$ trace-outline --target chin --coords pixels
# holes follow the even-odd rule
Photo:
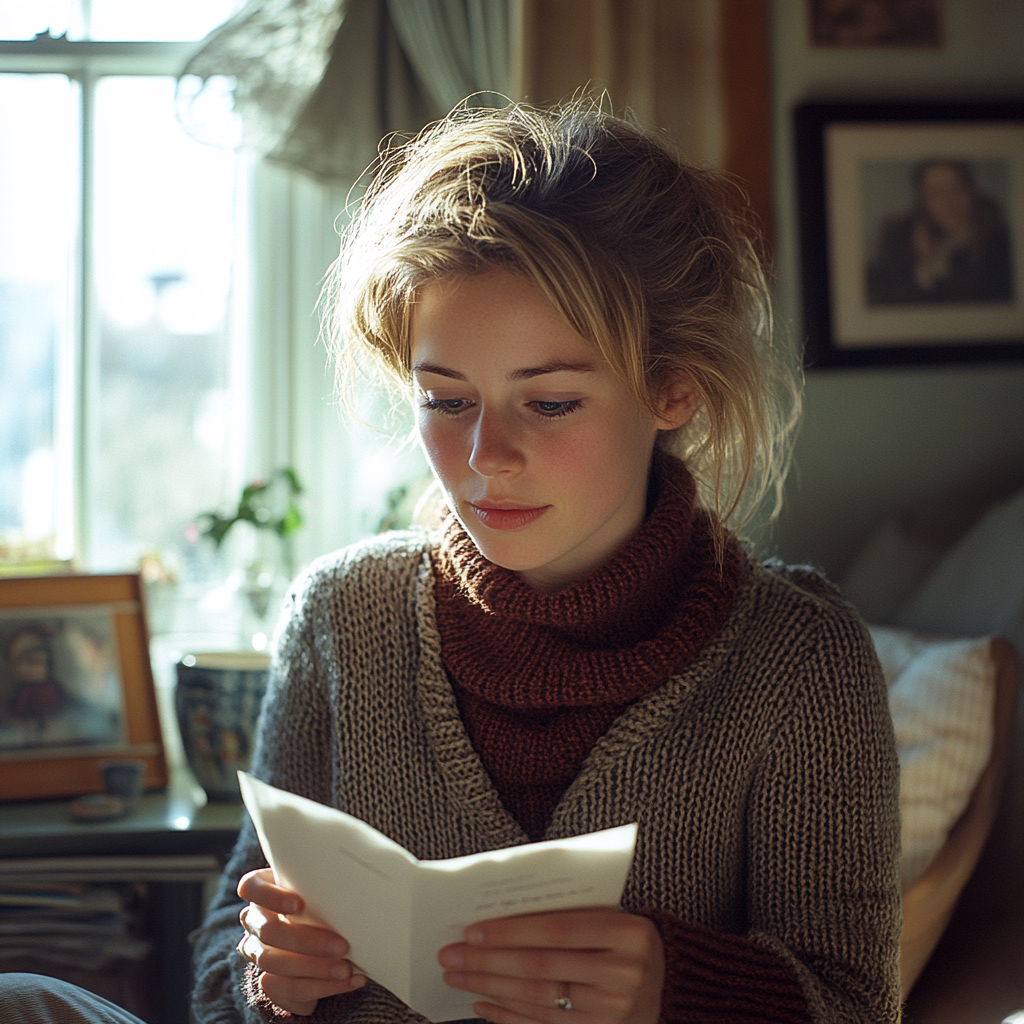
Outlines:
[[[508,570],[517,572],[526,571],[536,568],[545,562],[540,559],[530,557],[528,553],[519,551],[509,550],[509,546],[505,544],[498,545],[483,543],[477,537],[473,537],[474,543],[481,555],[490,562]]]
[[[548,563],[550,558],[536,551],[533,546],[520,540],[515,540],[509,535],[494,537],[482,536],[478,529],[469,529],[464,520],[460,520],[463,526],[481,555],[490,562],[510,571],[520,572],[533,570]]]

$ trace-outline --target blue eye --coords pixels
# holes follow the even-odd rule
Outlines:
[[[574,400],[558,401],[537,401],[530,403],[539,414],[546,418],[555,418],[571,414],[581,407],[582,401],[578,399]]]
[[[455,416],[462,412],[472,404],[467,399],[435,399],[424,396],[420,403],[422,408],[429,411],[436,412],[444,416]]]

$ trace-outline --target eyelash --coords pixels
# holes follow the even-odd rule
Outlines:
[[[542,416],[550,419],[562,417],[575,412],[581,407],[582,401],[578,399],[573,400],[559,401],[540,401],[529,403],[536,407],[536,411]],[[556,406],[556,409],[549,411],[543,411],[539,406]]]
[[[582,405],[582,399],[561,401],[536,401],[528,403],[542,418],[554,419],[575,413]],[[462,413],[468,405],[467,399],[433,399],[425,396],[421,401],[421,408],[448,417],[455,417]],[[541,406],[555,406],[556,408],[546,411]],[[456,408],[452,407],[458,403],[466,403]]]
[[[436,412],[444,416],[457,416],[463,411],[463,407],[457,408],[450,407],[454,403],[464,402],[466,400],[460,399],[434,399],[427,397],[423,397],[420,404],[422,408],[428,411]]]

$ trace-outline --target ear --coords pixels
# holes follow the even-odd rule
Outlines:
[[[682,426],[690,420],[701,404],[701,397],[693,381],[685,377],[676,376],[667,381],[660,391],[658,411],[655,417],[656,424],[660,430],[673,430]]]

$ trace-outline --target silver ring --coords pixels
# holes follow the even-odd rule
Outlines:
[[[568,1011],[572,1009],[572,1003],[570,997],[570,987],[568,982],[559,983],[559,995],[554,1001],[554,1005],[559,1009],[563,1011]]]

